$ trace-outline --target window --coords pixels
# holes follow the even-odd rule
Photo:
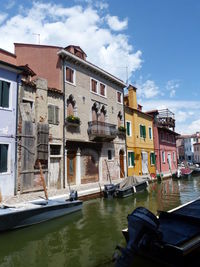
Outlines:
[[[0,80],[0,107],[7,108],[9,108],[9,97],[10,87],[10,83],[5,81]]]
[[[100,84],[100,95],[105,96],[106,94],[105,85],[101,83]]]
[[[128,151],[128,167],[134,167],[135,163],[134,162],[134,152],[130,151],[132,152]]]
[[[127,136],[131,136],[131,122],[127,121],[126,120],[126,124]]]
[[[25,103],[30,104],[31,109],[33,109],[33,101],[31,100],[23,99],[22,102]]]
[[[48,121],[51,125],[52,124],[58,125],[59,123],[59,108],[56,106],[52,105],[48,105]]]
[[[108,160],[112,160],[112,151],[110,150],[108,150]]]
[[[146,127],[144,125],[140,125],[140,137],[142,138],[146,138]]]
[[[10,145],[6,144],[0,144],[0,173],[8,172],[8,146]]]
[[[175,162],[176,161],[175,152],[173,150],[173,161]]]
[[[66,81],[70,83],[75,84],[75,71],[69,67],[66,67]]]
[[[50,155],[61,155],[61,145],[50,145]]]
[[[122,103],[122,93],[118,91],[117,94],[117,101],[118,103]]]
[[[165,153],[166,152],[162,151],[162,162],[165,163]]]
[[[91,91],[95,93],[98,93],[97,86],[97,81],[93,79],[91,79]]]
[[[151,165],[155,165],[155,156],[154,152],[151,152],[150,155],[150,161]]]
[[[152,129],[153,128],[149,127],[149,139],[153,140],[152,139]]]

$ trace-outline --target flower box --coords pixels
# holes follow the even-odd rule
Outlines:
[[[66,125],[69,126],[77,127],[80,126],[80,118],[72,115],[71,115],[67,117],[66,120]]]

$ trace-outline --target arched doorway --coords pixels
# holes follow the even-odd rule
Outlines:
[[[119,155],[120,167],[119,165],[120,169],[120,178],[124,178],[125,174],[124,167],[124,151],[122,150],[120,150]]]

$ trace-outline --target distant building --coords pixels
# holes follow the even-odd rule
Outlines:
[[[183,151],[182,151],[184,148],[184,160],[191,163],[195,162],[194,153],[194,144],[200,142],[200,134],[198,131],[197,133],[189,135],[182,135],[178,136],[177,141],[177,147],[181,153],[179,156],[179,160],[182,160],[183,156]]]
[[[125,111],[125,115],[127,135],[127,146],[128,174],[129,176],[136,175],[151,174],[156,172],[155,167],[155,158],[153,136],[153,117],[150,115],[142,111],[142,106],[137,104],[136,88],[129,84],[128,91],[128,95],[124,96]]]
[[[156,169],[158,174],[165,177],[170,176],[175,173],[177,172],[177,158],[176,141],[176,137],[179,135],[174,131],[175,129],[175,121],[174,114],[170,111],[167,109],[163,109],[165,110],[155,110],[147,112],[147,114],[152,115],[154,119],[153,123],[154,145],[156,160]]]
[[[200,143],[198,142],[199,143],[195,143],[193,144],[194,148],[194,163],[196,163],[200,164]]]

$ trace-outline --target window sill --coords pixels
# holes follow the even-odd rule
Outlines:
[[[128,166],[128,168],[134,168],[134,166]]]
[[[75,87],[76,87],[76,83],[72,83],[66,80],[65,81],[66,83],[71,85]]]
[[[92,92],[93,94],[104,98],[107,99],[107,96],[104,96],[98,93],[91,90],[90,89],[91,94]]]
[[[10,108],[8,108],[0,107],[0,110],[8,111],[12,112],[13,110]]]
[[[5,176],[3,175],[7,176],[5,175],[11,175],[11,174],[10,170],[9,172],[3,172],[1,173],[0,171],[0,175]]]
[[[62,158],[62,155],[50,155],[50,158]]]
[[[122,102],[118,102],[117,100],[117,104],[123,105],[123,103]]]

